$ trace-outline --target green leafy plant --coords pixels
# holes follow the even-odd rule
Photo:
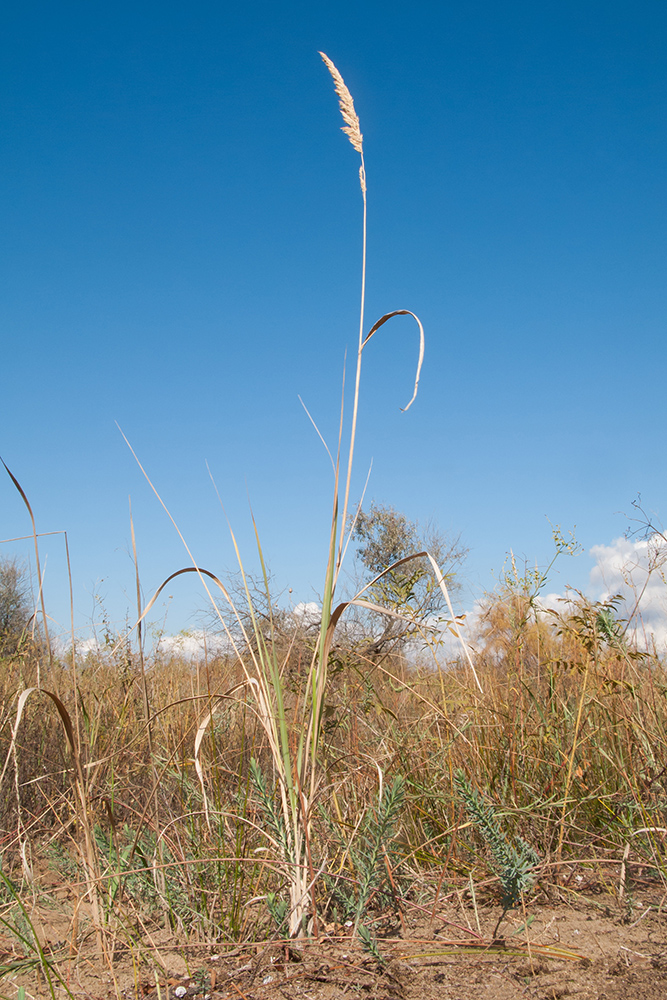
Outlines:
[[[502,912],[494,930],[494,939],[502,921],[509,910],[519,905],[523,894],[533,885],[537,868],[541,860],[535,849],[518,835],[511,842],[502,829],[493,803],[483,797],[472,786],[463,771],[459,769],[455,775],[455,786],[468,814],[492,855],[494,869],[499,878],[502,890],[501,904]]]
[[[358,928],[358,934],[365,950],[377,961],[379,965],[384,966],[386,962],[379,949],[377,941],[367,926],[361,924]]]
[[[269,837],[277,848],[285,861],[292,867],[296,866],[300,860],[292,855],[292,843],[287,833],[284,816],[280,809],[276,807],[275,792],[269,791],[266,780],[258,763],[253,756],[250,763],[250,770],[252,782],[259,801],[260,808]],[[289,900],[281,899],[277,892],[269,891],[266,896],[267,908],[279,932],[286,930],[289,914]]]
[[[392,846],[405,797],[405,779],[399,774],[390,785],[382,785],[376,806],[367,813],[365,820],[355,832],[351,843],[345,847],[344,855],[347,859],[345,872],[335,875],[325,874],[325,882],[330,894],[330,905],[342,920],[352,920],[354,930],[369,953],[380,962],[381,957],[374,937],[368,923],[368,908],[373,900],[384,902],[390,899],[398,906],[394,893],[395,887],[392,883],[399,865],[393,863]],[[329,820],[329,826],[333,833],[334,826]]]
[[[355,928],[358,928],[373,895],[382,891],[388,881],[387,858],[389,849],[395,834],[405,795],[405,780],[399,774],[390,785],[382,787],[377,808],[371,812],[367,824],[360,837],[356,838],[350,850],[350,855],[357,872],[358,882],[358,891],[355,912]]]

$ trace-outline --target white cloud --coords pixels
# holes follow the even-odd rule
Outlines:
[[[654,642],[659,652],[667,652],[667,581],[665,575],[667,568],[667,544],[658,534],[648,539],[616,538],[610,545],[598,544],[589,549],[595,563],[590,572],[587,596],[594,601],[606,601],[616,595],[621,595],[622,601],[618,609],[618,617],[629,620],[626,636],[641,649],[651,648]],[[577,595],[550,593],[539,598],[539,604],[566,614]]]
[[[539,594],[535,601],[540,611],[546,611],[549,609],[559,610],[563,607],[562,603],[564,599],[562,594],[555,592],[544,594]]]
[[[75,643],[75,648],[77,656],[85,657],[91,654],[96,654],[101,652],[104,647],[96,637],[92,637],[82,640],[77,640]]]
[[[306,628],[319,626],[321,619],[321,607],[315,602],[299,602],[294,608],[292,612],[293,617],[301,627]]]
[[[164,635],[159,639],[156,649],[163,654],[171,654],[195,659],[220,655],[231,652],[231,645],[226,637],[204,631],[193,630],[174,635]],[[107,656],[117,648],[111,643],[106,643],[93,634],[85,638],[76,638],[75,645],[77,657],[85,659],[88,655]],[[54,647],[63,659],[71,655],[71,638],[65,633],[55,638]]]
[[[667,545],[660,535],[654,535],[648,539],[628,539],[624,537],[615,539],[611,545],[597,545],[592,547],[591,553],[596,563],[590,574],[590,588],[597,600],[606,600],[617,593],[624,597],[624,607],[620,616],[631,618],[628,633],[637,639],[638,645],[645,648],[649,644],[652,635],[658,648],[663,651],[667,646],[667,585],[664,572],[667,567]]]
[[[74,644],[76,656],[84,659],[90,655],[103,655],[109,651],[111,647],[107,645],[94,634],[90,634],[85,638],[76,637]],[[65,661],[71,659],[72,645],[71,632],[64,631],[51,637],[52,647],[55,653]]]
[[[540,612],[556,611],[560,614],[567,614],[574,611],[576,606],[575,602],[576,595],[564,594],[553,592],[542,595],[538,595],[535,602]]]
[[[231,651],[231,646],[226,636],[222,636],[201,630],[190,630],[174,635],[161,637],[158,644],[158,650],[163,653],[187,657],[194,659],[222,655]]]

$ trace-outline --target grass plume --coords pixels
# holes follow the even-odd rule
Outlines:
[[[325,53],[319,52],[334,81],[335,89],[339,99],[339,107],[345,124],[341,129],[348,137],[350,142],[356,151],[363,155],[363,136],[361,132],[359,119],[354,106],[353,98],[340,73],[330,58]]]

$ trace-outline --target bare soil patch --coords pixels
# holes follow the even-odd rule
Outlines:
[[[406,921],[405,928],[389,926],[377,940],[381,962],[364,951],[346,928],[330,927],[320,929],[319,937],[298,946],[268,941],[236,946],[210,942],[201,944],[183,943],[167,931],[146,931],[143,941],[129,945],[116,938],[110,964],[97,953],[94,935],[90,933],[73,957],[67,958],[67,939],[72,930],[67,901],[54,893],[52,905],[36,907],[32,917],[46,953],[77,1000],[179,1000],[225,1000],[274,998],[400,1000],[554,1000],[565,997],[598,1000],[662,1000],[667,996],[667,921],[661,909],[662,897],[657,890],[620,907],[612,895],[578,895],[542,905],[535,899],[525,912],[531,925],[525,933],[523,914],[513,913],[501,927],[502,939],[490,940],[498,915],[498,907],[444,903],[433,921],[425,917]],[[0,984],[0,996],[15,997],[22,985],[28,998],[52,996],[43,974],[23,968],[5,976]],[[0,939],[4,967],[21,955],[9,936]],[[66,997],[65,986],[54,982],[54,995]]]

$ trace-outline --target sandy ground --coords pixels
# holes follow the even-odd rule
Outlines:
[[[403,926],[387,926],[377,934],[381,963],[362,950],[346,928],[321,928],[319,939],[288,948],[276,942],[236,947],[221,944],[181,945],[165,931],[144,935],[144,957],[117,942],[111,963],[99,956],[92,933],[69,962],[65,943],[71,930],[71,910],[64,892],[32,915],[49,958],[54,960],[73,997],[100,1000],[115,997],[149,1000],[175,1000],[179,997],[216,1000],[241,997],[250,1000],[281,997],[320,1000],[361,997],[376,1000],[511,1000],[522,997],[544,1000],[569,996],[597,1000],[661,1000],[667,999],[667,914],[662,913],[664,897],[658,885],[621,905],[611,892],[558,894],[558,901],[540,904],[539,895],[527,905],[528,932],[522,931],[523,914],[514,912],[501,927],[502,940],[491,941],[499,909],[488,905],[475,910],[469,902],[447,900],[439,906],[435,920],[406,912]],[[52,996],[45,978],[24,967],[5,974],[0,981],[0,996],[14,998],[22,985],[28,998]],[[21,958],[15,939],[0,937],[0,960],[5,967]],[[66,988],[54,982],[54,996],[67,997]]]

